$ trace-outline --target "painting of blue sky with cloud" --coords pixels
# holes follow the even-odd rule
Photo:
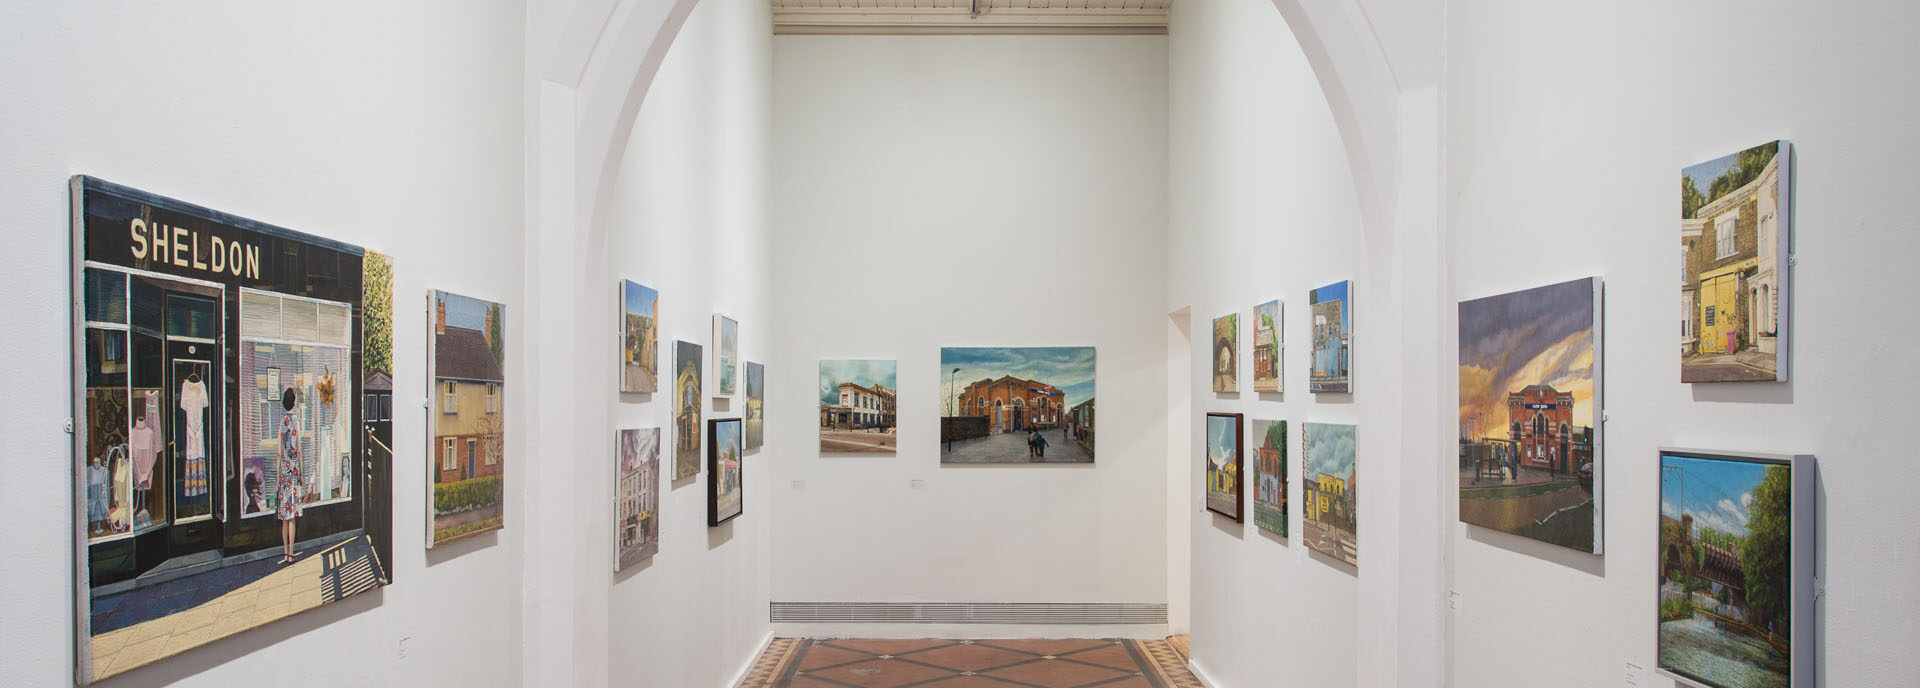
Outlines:
[[[947,463],[1090,463],[1094,461],[1095,396],[1096,355],[1094,347],[945,347],[941,351],[942,462]]]
[[[1661,454],[1658,632],[1658,669],[1714,688],[1790,688],[1794,684],[1794,615],[1793,468],[1786,463],[1732,456],[1696,455],[1672,449]]]
[[[1459,304],[1458,515],[1461,522],[1515,534],[1588,553],[1602,553],[1601,429],[1594,421],[1600,410],[1600,279],[1591,277],[1463,301]]]

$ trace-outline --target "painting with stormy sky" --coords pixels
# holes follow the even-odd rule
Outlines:
[[[1600,454],[1597,420],[1599,389],[1599,278],[1582,279],[1462,302],[1459,306],[1459,447],[1460,520],[1594,554],[1600,551],[1597,478]]]

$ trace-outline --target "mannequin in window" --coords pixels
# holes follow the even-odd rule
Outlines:
[[[296,528],[296,520],[302,513],[303,487],[301,477],[301,459],[299,451],[299,437],[294,418],[296,394],[292,388],[286,388],[282,395],[283,414],[280,429],[279,456],[279,483],[277,493],[277,516],[280,521],[284,555],[280,563],[292,563],[299,554],[293,547]]]

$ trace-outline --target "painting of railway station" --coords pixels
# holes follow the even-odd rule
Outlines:
[[[1597,555],[1602,551],[1598,435],[1595,423],[1599,396],[1599,279],[1587,278],[1461,302],[1459,309],[1459,520]]]

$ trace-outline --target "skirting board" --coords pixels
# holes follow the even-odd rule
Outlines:
[[[744,682],[748,674],[754,667],[776,636],[770,629],[757,646],[744,660],[726,685],[730,687],[739,686]]]
[[[944,639],[1091,638],[1159,639],[1168,634],[1166,624],[970,624],[924,623],[807,622],[803,623],[773,623],[774,636],[785,638],[940,638]]]
[[[1122,624],[1147,624],[1165,626],[1168,620],[1166,603],[1009,603],[987,602],[961,603],[933,602],[776,602],[769,603],[769,620],[775,623],[902,623],[925,624],[1019,624],[1026,625],[1071,624],[1107,625]]]
[[[1202,684],[1208,688],[1225,688],[1223,686],[1212,679],[1196,660],[1188,659],[1187,667]]]

